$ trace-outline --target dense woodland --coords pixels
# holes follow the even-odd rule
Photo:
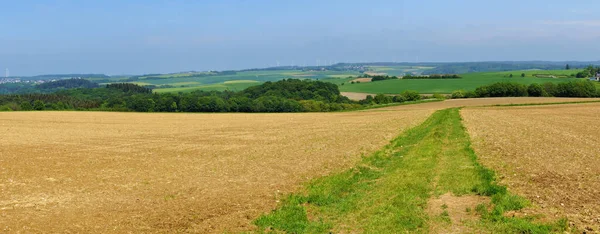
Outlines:
[[[0,84],[0,94],[30,94],[34,93],[41,94],[47,94],[56,92],[60,90],[68,89],[81,88],[96,88],[100,86],[96,83],[85,79],[65,79],[63,80],[53,81],[39,84],[31,83],[10,83]]]
[[[0,95],[0,110],[103,110],[149,112],[300,112],[349,110],[362,108],[364,104],[352,101],[340,94],[337,85],[318,81],[289,79],[276,82],[269,82],[238,92],[227,91],[217,92],[196,91],[191,93],[167,94],[152,93],[151,89],[128,83],[112,84],[99,88],[87,88],[65,89],[50,94],[36,93],[30,94]]]

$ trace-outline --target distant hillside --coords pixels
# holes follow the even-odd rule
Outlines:
[[[533,61],[531,62],[478,62],[456,63],[439,64],[432,69],[425,71],[424,74],[460,74],[482,72],[497,72],[506,71],[529,70],[535,69],[544,70],[560,70],[565,69],[566,65],[569,64],[570,68],[573,69],[583,68],[589,65],[599,65],[600,61],[590,62],[559,62],[537,61]]]
[[[41,75],[28,77],[24,77],[23,79],[34,80],[43,80],[58,79],[79,78],[109,78],[111,77],[104,74],[44,74],[46,75]]]

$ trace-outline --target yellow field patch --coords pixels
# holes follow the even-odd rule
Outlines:
[[[260,83],[259,81],[251,80],[229,80],[231,81],[226,81],[223,83],[228,84],[243,83]]]

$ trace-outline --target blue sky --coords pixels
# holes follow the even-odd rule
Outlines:
[[[9,68],[12,75],[29,75],[55,73],[92,73],[125,74],[160,73],[195,70],[224,70],[272,66],[277,64],[315,65],[318,58],[321,64],[332,62],[404,61],[449,61],[550,60],[600,60],[600,0],[564,0],[505,0],[501,1],[461,0],[374,0],[367,1],[337,0],[222,0],[206,1],[112,0],[94,1],[28,0],[2,1],[0,12],[0,68]]]

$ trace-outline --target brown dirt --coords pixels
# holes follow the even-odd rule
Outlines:
[[[492,105],[517,104],[542,103],[570,102],[583,101],[600,101],[600,98],[552,98],[542,97],[509,97],[507,98],[487,98],[465,99],[452,99],[439,102],[435,102],[425,103],[417,105],[405,105],[388,107],[384,108],[376,109],[382,111],[388,110],[411,109],[433,109],[437,110],[446,108],[461,107],[489,106]]]
[[[597,141],[600,137],[600,126],[597,122],[600,115],[600,103],[585,104],[517,107],[474,108],[464,109],[462,113],[476,150],[483,164],[498,172],[501,182],[518,194],[523,195],[533,202],[534,207],[522,212],[530,214],[542,214],[547,219],[554,220],[566,216],[577,229],[592,232],[600,232],[600,148]]]
[[[557,101],[557,99],[480,99],[476,100],[457,100],[417,105],[398,106],[367,111],[339,113],[265,114],[183,114],[80,112],[0,112],[0,232],[79,232],[83,233],[126,232],[231,232],[253,230],[252,220],[261,214],[273,209],[284,195],[297,190],[309,180],[355,164],[362,156],[380,148],[403,130],[421,123],[435,110],[448,107],[538,101]]]
[[[430,233],[471,233],[472,231],[464,223],[468,221],[476,221],[479,217],[475,211],[475,207],[480,204],[488,204],[490,201],[489,197],[478,196],[474,195],[455,196],[450,193],[448,193],[438,197],[429,199],[428,202],[426,211],[430,217],[438,217],[445,211],[447,212],[451,222],[450,225],[445,226],[441,225],[430,225]]]
[[[352,82],[356,82],[365,83],[372,82],[372,78],[358,78],[353,80],[352,81]]]
[[[380,148],[405,129],[419,124],[431,114],[432,110],[411,111],[285,114],[185,114],[74,112],[0,112],[0,130],[3,134],[0,140],[0,232],[182,232],[234,232],[252,230],[251,221],[262,213],[273,209],[284,195],[296,190],[305,181],[354,164],[362,156]]]
[[[381,72],[380,73],[376,72],[365,72],[365,74],[372,76],[380,76],[387,75],[387,73]]]
[[[375,96],[377,94],[364,93],[346,92],[341,92],[341,95],[345,96],[352,100],[359,101],[359,100],[363,100],[365,99],[367,95]]]

